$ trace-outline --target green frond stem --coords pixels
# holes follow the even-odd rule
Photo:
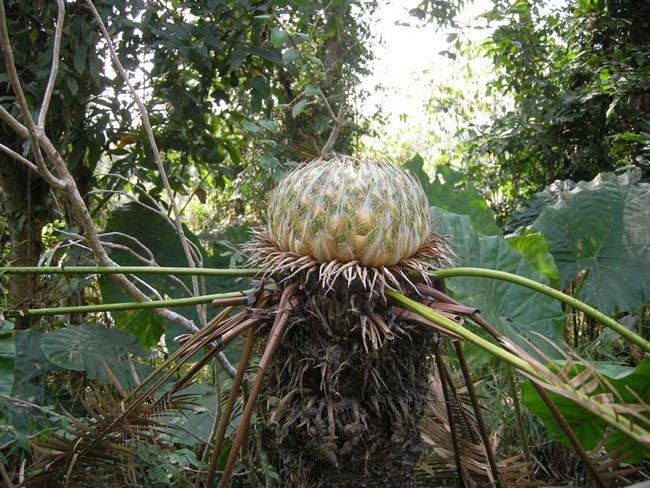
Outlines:
[[[40,274],[44,275],[51,274],[126,274],[152,275],[199,276],[230,277],[256,277],[264,272],[260,269],[252,268],[232,269],[174,267],[138,266],[122,266],[114,267],[92,266],[57,266],[55,267],[0,267],[0,275],[5,274]]]
[[[593,318],[605,326],[615,331],[619,334],[645,351],[650,353],[650,342],[644,339],[634,332],[625,327],[611,318],[592,307],[560,291],[548,286],[530,279],[506,272],[482,268],[460,267],[437,270],[430,272],[430,276],[437,278],[466,277],[482,277],[496,279],[511,282],[534,290],[552,297],[580,311]]]
[[[31,316],[62,315],[68,314],[119,311],[176,307],[209,303],[216,299],[235,298],[249,295],[255,292],[257,289],[249,289],[241,291],[217,294],[204,295],[193,297],[177,299],[156,300],[141,302],[128,302],[80,306],[58,307],[45,308],[21,310],[8,310],[6,316],[18,316],[16,315]]]
[[[505,361],[533,381],[538,383],[543,387],[566,397],[592,412],[611,426],[619,430],[631,438],[644,445],[650,445],[650,432],[635,424],[629,419],[617,413],[611,408],[580,392],[573,389],[568,385],[558,382],[546,377],[531,365],[528,361],[523,359],[499,346],[484,339],[451,320],[438,314],[432,309],[413,300],[394,290],[385,290],[385,294],[398,302],[407,309],[456,334],[471,343],[476,345],[498,359]]]

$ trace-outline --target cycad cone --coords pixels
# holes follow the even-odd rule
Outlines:
[[[344,263],[354,261],[369,267],[391,266],[415,254],[430,234],[429,209],[427,199],[420,185],[399,166],[389,161],[379,159],[338,156],[332,159],[319,159],[300,166],[284,178],[271,196],[268,208],[270,236],[280,250],[311,256],[318,262],[340,261]]]

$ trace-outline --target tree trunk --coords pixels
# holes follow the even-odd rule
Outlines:
[[[342,286],[327,293],[317,282],[298,292],[301,304],[292,318],[265,379],[261,398],[262,434],[263,443],[275,468],[292,487],[367,488],[392,486],[415,487],[416,468],[423,452],[420,425],[429,392],[428,376],[430,371],[428,358],[436,336],[429,331],[417,329],[397,319],[380,296],[368,300],[368,292],[362,288]],[[372,323],[379,316],[391,328],[388,334]]]
[[[18,162],[2,154],[0,158],[0,188],[9,226],[11,245],[11,250],[7,258],[10,266],[36,266],[43,249],[42,238],[42,230],[47,220],[48,211],[47,206],[49,191],[47,184],[37,175]],[[11,306],[20,306],[28,304],[31,308],[37,304],[31,302],[41,289],[41,283],[38,275],[10,275],[6,278],[9,294],[9,299]],[[39,321],[34,317],[16,317],[16,328],[21,329],[32,327]]]

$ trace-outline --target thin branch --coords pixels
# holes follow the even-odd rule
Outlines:
[[[149,255],[149,259],[143,258],[143,260],[151,265],[155,265],[156,262],[155,257],[151,250],[138,239],[128,234],[116,231],[101,233],[100,236],[101,238],[117,236],[122,237],[135,243],[145,252]]]
[[[0,118],[6,122],[16,133],[24,139],[29,139],[29,133],[28,129],[12,116],[5,108],[0,105]]]
[[[104,194],[104,193],[120,195],[130,199],[134,203],[157,215],[159,215],[173,225],[171,221],[164,211],[155,208],[150,206],[139,200],[133,195],[123,190],[101,189],[95,189],[88,192],[88,195]]]
[[[137,283],[141,284],[144,288],[148,289],[153,295],[156,300],[161,300],[163,299],[160,293],[160,292],[151,285],[148,283],[143,279],[135,275],[129,275],[131,279],[132,279]]]
[[[56,417],[65,417],[57,412],[52,411],[48,409],[25,400],[0,393],[0,399],[19,405],[23,407],[33,408],[38,410],[48,415]]]
[[[161,158],[153,132],[145,105],[132,84],[127,74],[118,57],[110,36],[102,19],[91,0],[85,0],[91,10],[95,18],[107,44],[113,63],[124,80],[136,103],[141,114],[142,120],[153,152],[154,158],[158,167],[159,173],[164,185],[174,213],[176,228],[178,234],[189,265],[193,268],[198,266],[188,244],[188,240],[185,236],[179,211],[168,179]],[[205,308],[197,306],[198,315],[204,327],[206,324]],[[195,296],[199,294],[200,290],[197,277],[193,276],[192,281]]]
[[[20,109],[27,127],[32,148],[40,175],[52,186],[61,189],[66,189],[66,182],[54,176],[45,165],[38,139],[39,139],[39,133],[38,129],[35,125],[20,82],[16,68],[7,28],[4,2],[0,2],[0,43],[2,47],[6,70]]]
[[[55,85],[59,67],[59,61],[61,40],[64,21],[65,11],[64,0],[57,0],[58,13],[55,31],[52,59],[52,65],[46,89],[39,114],[38,121],[38,127],[43,130],[51,98]]]
[[[0,149],[11,157],[22,163],[32,170],[38,173],[38,169],[36,165],[19,154],[6,146],[0,143]]]
[[[344,122],[345,109],[345,105],[341,104],[331,132],[329,137],[324,146],[321,152],[321,156],[327,155],[333,148],[335,144],[339,134]]]
[[[135,189],[141,192],[141,196],[149,200],[153,206],[157,209],[156,213],[160,213],[165,216],[171,224],[171,220],[167,217],[165,208],[161,206],[159,202],[148,193],[146,189],[140,185],[136,183],[131,182],[128,178],[118,173],[112,173],[97,173],[97,176],[110,176],[121,180],[130,185]]]

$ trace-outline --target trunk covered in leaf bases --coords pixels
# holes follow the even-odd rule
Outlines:
[[[380,295],[371,296],[361,285],[348,287],[344,282],[326,292],[315,280],[307,280],[297,294],[302,306],[293,316],[266,377],[260,404],[263,421],[262,435],[266,451],[273,454],[271,462],[284,480],[295,487],[414,487],[416,468],[423,452],[419,426],[427,402],[429,365],[427,358],[436,339],[434,332],[412,326],[397,318]]]
[[[384,289],[415,290],[409,275],[425,273],[436,262],[445,261],[448,250],[443,239],[430,230],[428,201],[421,187],[399,166],[387,160],[338,156],[331,159],[320,159],[301,165],[283,179],[269,199],[269,228],[257,230],[249,247],[252,262],[258,264],[283,287],[296,282],[297,290],[287,326],[264,379],[260,405],[262,444],[282,479],[294,487],[415,487],[417,467],[424,449],[419,429],[429,394],[429,355],[437,338],[432,331],[402,318],[386,300]]]

